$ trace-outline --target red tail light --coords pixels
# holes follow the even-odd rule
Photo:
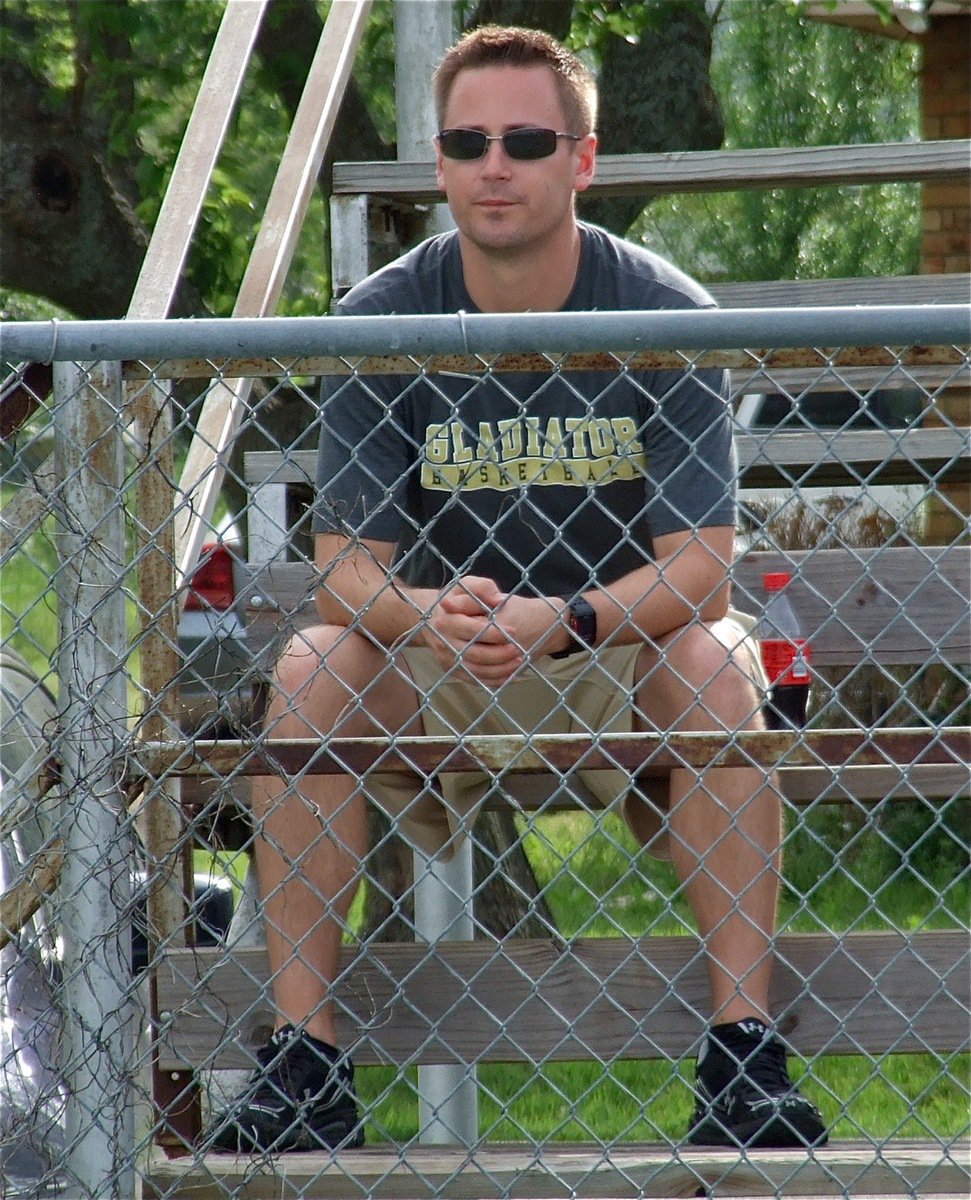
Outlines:
[[[212,609],[223,611],[232,608],[235,597],[232,556],[226,546],[221,543],[211,543],[203,546],[200,563],[192,578],[185,604],[186,610],[197,610]]]

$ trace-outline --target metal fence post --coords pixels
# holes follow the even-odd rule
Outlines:
[[[394,10],[396,53],[396,98],[399,157],[425,160],[432,157],[432,139],[437,127],[431,99],[431,76],[437,62],[454,40],[454,6],[446,0],[423,4],[397,3]],[[469,940],[472,936],[472,845],[467,838],[449,863],[434,862],[415,851],[415,910],[416,936],[433,943],[436,939]],[[430,1144],[474,1144],[477,1137],[477,1089],[473,1067],[457,1064],[419,1067],[419,1111],[420,1141]],[[446,207],[437,205],[424,224],[426,235],[452,227]]]
[[[430,942],[441,940],[471,940],[473,936],[472,902],[473,880],[473,850],[471,838],[466,837],[449,862],[429,859],[415,849],[415,936]],[[422,1143],[475,1145],[478,1133],[477,1089],[473,1065],[458,1063],[419,1067],[419,1138]]]
[[[433,72],[455,38],[455,5],[449,0],[427,0],[420,4],[399,0],[394,7],[395,57],[395,92],[398,159],[414,161],[428,161],[434,158],[433,138],[438,128],[432,100],[431,80]],[[423,236],[451,229],[454,225],[446,203],[431,206],[423,226]]]
[[[60,732],[55,750],[61,765],[65,801],[64,824],[65,857],[57,913],[64,946],[60,995],[65,1023],[67,1170],[69,1195],[126,1200],[136,1195],[134,1152],[134,1054],[137,1012],[131,965],[131,835],[121,782],[127,711],[125,577],[126,572],[121,371],[118,363],[79,365],[58,362],[55,366],[55,459],[60,486],[56,503],[58,560],[57,589],[60,631],[58,661]]]

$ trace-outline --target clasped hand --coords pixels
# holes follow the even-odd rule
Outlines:
[[[472,677],[489,687],[497,687],[509,680],[527,660],[560,648],[555,644],[561,603],[542,597],[523,597],[502,592],[492,579],[466,575],[442,593],[427,615],[423,636],[445,671],[452,669],[458,664]]]

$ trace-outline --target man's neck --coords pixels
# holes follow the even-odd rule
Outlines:
[[[556,245],[546,243],[539,249],[527,248],[518,253],[513,251],[498,252],[478,247],[460,235],[460,243],[465,287],[480,312],[553,312],[562,308],[573,289],[578,269],[581,246],[581,233],[575,223],[566,229]]]

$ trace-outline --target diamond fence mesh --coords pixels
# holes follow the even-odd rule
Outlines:
[[[756,996],[773,961],[772,1014],[800,1087],[823,1111],[831,1145],[778,1157],[742,1152],[752,1190],[826,1190],[942,1190],[947,1167],[967,1186],[968,643],[968,353],[943,315],[913,310],[910,336],[878,339],[846,318],[842,346],[820,350],[828,326],[800,313],[798,337],[750,350],[715,313],[683,350],[616,351],[616,329],[584,317],[582,352],[541,354],[528,330],[462,323],[461,344],[426,345],[399,321],[329,340],[333,323],[307,322],[297,351],[260,323],[235,323],[233,359],[198,348],[207,331],[149,327],[117,361],[16,368],[4,386],[4,417],[21,405],[3,460],[3,914],[0,1119],[5,1195],[623,1195],[727,1181],[740,1155],[706,1163],[683,1141],[692,1116],[694,1063],[717,994]],[[367,1148],[300,1154],[215,1155],[210,1132],[254,1068],[277,1014],[302,1019],[352,1055]],[[703,531],[729,524],[723,494],[738,483],[731,603],[742,615],[711,679],[712,646],[687,615],[668,639],[624,639],[638,597],[627,598],[599,653],[552,660],[529,625],[506,622],[503,598],[529,594],[550,612],[582,590],[663,557],[662,602],[709,619],[723,605],[721,543]],[[444,674],[429,650],[389,649],[379,615],[423,596],[404,587],[428,578],[427,544],[445,529],[434,570],[460,612],[487,612],[477,644],[504,641],[519,664],[514,684],[468,690],[475,640]],[[765,733],[758,644],[764,572],[785,571],[812,665],[806,724]],[[335,559],[314,563],[315,462],[322,427],[346,504],[322,511]],[[239,428],[190,496],[179,490],[185,462],[211,460],[236,394]],[[712,433],[727,404],[739,462],[725,483]],[[418,497],[393,562],[384,551],[397,512]],[[764,829],[782,798],[782,865]],[[370,551],[352,556],[344,535],[359,521]],[[918,1139],[926,1157],[893,1158],[901,1139]],[[464,416],[486,392],[495,421]],[[603,557],[570,560],[577,542]],[[375,336],[398,356],[375,357]],[[353,612],[362,588],[378,598]]]

